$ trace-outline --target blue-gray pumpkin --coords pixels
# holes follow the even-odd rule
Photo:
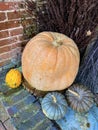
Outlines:
[[[60,94],[62,93],[54,92],[50,92],[52,93],[48,93],[43,99],[41,103],[43,113],[50,119],[53,120],[57,120],[62,118],[62,116],[63,118],[65,114],[67,109],[67,105],[64,95]]]
[[[66,92],[66,96],[69,104],[72,109],[76,110],[78,112],[87,112],[94,104],[94,95],[93,94],[86,86],[77,84],[74,84],[70,87],[69,88]]]

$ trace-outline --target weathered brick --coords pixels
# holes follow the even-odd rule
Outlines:
[[[0,11],[11,10],[12,10],[14,5],[16,4],[14,3],[18,4],[15,2],[16,3],[11,2],[0,2]]]
[[[12,48],[15,49],[13,48],[21,47],[21,42],[17,42],[17,43],[12,44]]]
[[[11,51],[11,46],[5,46],[1,48],[0,49],[0,53],[2,53],[6,52]]]
[[[27,106],[27,107],[24,108],[23,110],[15,114],[15,115],[13,115],[13,117],[12,117],[12,122],[15,126],[20,126],[23,123],[27,122],[28,120],[33,119],[37,123],[38,121],[43,119],[43,117],[38,118],[38,114],[35,113],[38,113],[39,110],[39,107],[37,107],[36,105],[32,104]],[[36,117],[37,116],[37,117]],[[36,118],[35,117],[36,117]],[[38,118],[38,119],[37,118]],[[37,119],[37,120],[36,119]],[[35,120],[36,120],[36,121]]]
[[[5,53],[1,55],[0,56],[0,60],[8,59],[11,58],[11,54],[9,53]]]
[[[50,128],[50,126],[51,128],[53,124],[52,123],[49,119],[45,118],[47,119],[44,118],[43,120],[35,124],[35,127],[32,128],[32,130],[46,130]]]
[[[16,21],[8,21],[0,23],[0,30],[3,30],[11,28],[19,27],[20,25],[19,20],[14,20]]]
[[[29,95],[29,93],[25,90],[26,91],[22,90],[17,93],[11,93],[13,94],[8,97],[5,97],[5,100],[3,102],[4,106],[9,108],[13,105],[14,108],[14,103],[15,104],[19,102],[22,102],[20,103],[24,104],[24,106],[34,102],[35,100],[35,98],[33,96]],[[20,107],[22,106],[18,106],[18,105],[19,104],[15,105],[15,107]],[[26,98],[25,99],[25,97],[26,97]],[[21,101],[21,100],[22,100],[23,101]]]
[[[8,38],[9,39],[0,40],[0,47],[6,45],[10,44],[10,39]],[[0,53],[1,53],[1,52],[0,51]]]
[[[13,19],[17,19],[21,18],[21,16],[26,12],[22,11],[19,11],[17,10],[13,12],[8,12],[7,15],[9,20]]]
[[[8,31],[3,31],[1,32],[0,33],[0,39],[4,38],[9,37],[9,35]]]
[[[20,17],[20,12],[19,11],[15,11],[13,12],[7,12],[8,19],[19,19]]]
[[[2,46],[11,44],[15,42],[17,42],[17,37],[11,37],[6,39],[0,40],[0,47],[2,47]],[[1,50],[0,52],[1,54]]]
[[[11,36],[13,36],[18,35],[23,33],[23,28],[19,27],[21,28],[16,29],[18,28],[11,30],[10,31]]]
[[[32,115],[29,116],[28,114],[29,118],[26,119],[25,117],[25,120],[24,119],[23,120],[21,119],[21,121],[19,122],[19,120],[18,119],[19,117],[17,119],[18,120],[17,125],[15,123],[16,127],[18,130],[22,130],[23,129],[23,130],[27,130],[28,129],[28,130],[33,130],[33,128],[35,128],[39,124],[39,125],[42,123],[47,119],[42,115],[41,111],[37,112],[37,114],[34,115],[32,112]],[[36,129],[36,130],[39,130],[39,129]],[[34,109],[33,107],[32,109]],[[45,130],[45,129],[42,129]],[[34,106],[34,105],[33,105]],[[24,113],[25,114],[25,113]],[[23,118],[23,117],[22,117]],[[49,123],[49,122],[48,122]],[[50,124],[49,125],[50,125]]]
[[[3,101],[4,106],[6,107],[10,107],[10,106],[15,104],[15,103],[20,101],[21,99],[22,101],[22,95],[24,99],[24,95],[25,96],[28,94],[27,91],[24,91],[23,87],[19,86],[21,87],[14,89],[10,89],[13,90],[9,92],[10,94],[11,95],[7,94],[10,95],[6,97],[6,95]]]
[[[5,13],[4,12],[0,12],[0,21],[2,21],[6,19]]]

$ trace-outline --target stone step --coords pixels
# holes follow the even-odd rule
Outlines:
[[[8,92],[10,89],[11,88],[7,87],[3,81],[5,79],[0,79],[0,92],[2,95]]]
[[[14,115],[23,111],[29,107],[34,104],[32,103],[36,100],[33,96],[29,95],[23,100],[22,100],[16,104],[14,104],[10,107],[7,109],[7,110],[9,114],[9,115],[13,117]],[[31,108],[29,108],[29,109],[30,109]]]
[[[51,121],[45,117],[41,110],[38,111],[40,112],[37,112],[34,116],[33,113],[29,120],[25,120],[25,121],[19,124],[18,124],[16,128],[19,130],[46,130],[47,127],[48,129],[48,127],[53,125]]]
[[[12,89],[4,95],[3,99],[2,100],[5,107],[9,107],[19,102],[29,95],[28,91],[27,91],[21,87],[19,88],[14,90]]]
[[[16,114],[11,118],[12,122],[14,125],[16,127],[22,124],[23,123],[27,122],[29,120],[39,112],[39,108],[37,107],[33,104],[33,105],[27,107],[29,108],[25,109],[22,111]]]

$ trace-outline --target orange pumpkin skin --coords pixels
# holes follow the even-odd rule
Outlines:
[[[43,32],[38,34],[29,41],[26,46],[23,52],[22,57],[22,68],[23,74],[25,78],[29,83],[30,85],[39,90],[46,91],[62,90],[69,87],[73,82],[74,81],[78,71],[80,58],[79,51],[76,44],[75,44],[73,40],[63,34],[58,33],[54,32]]]

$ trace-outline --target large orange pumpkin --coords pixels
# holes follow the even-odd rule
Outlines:
[[[76,45],[73,40],[63,34],[58,33],[54,32],[43,32],[38,34],[29,41],[26,46],[23,52],[22,59],[22,67],[23,75],[30,85],[39,90],[45,91],[62,90],[70,86],[73,82],[76,76],[78,71],[80,58],[79,51]]]

